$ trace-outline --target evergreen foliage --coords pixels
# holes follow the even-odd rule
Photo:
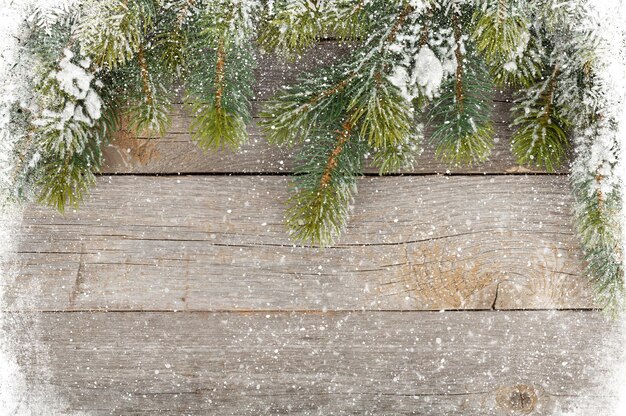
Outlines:
[[[299,162],[287,208],[287,222],[295,241],[323,246],[334,243],[347,223],[357,180],[367,159],[384,174],[410,167],[421,150],[425,120],[434,132],[429,139],[436,147],[436,156],[454,166],[485,162],[493,148],[492,96],[495,86],[517,89],[511,146],[519,164],[555,171],[574,154],[572,181],[577,229],[586,255],[589,275],[596,284],[599,301],[610,310],[617,311],[624,306],[624,276],[619,225],[622,198],[615,172],[619,147],[613,119],[603,98],[605,85],[596,75],[597,53],[603,42],[588,23],[587,0],[300,0],[77,0],[71,8],[37,9],[27,24],[31,34],[26,44],[39,65],[33,85],[35,99],[12,110],[13,125],[20,126],[22,137],[15,150],[14,196],[35,198],[60,210],[77,205],[92,186],[102,163],[101,147],[121,125],[135,132],[163,135],[169,127],[172,101],[182,96],[194,119],[190,131],[196,143],[204,150],[236,149],[246,142],[257,49],[281,58],[295,58],[327,36],[349,42],[354,47],[339,63],[304,74],[295,84],[285,86],[265,106],[261,114],[264,136],[275,145],[294,147]]]
[[[536,166],[552,172],[562,165],[566,157],[569,144],[566,130],[569,122],[564,118],[555,106],[555,94],[557,86],[559,69],[556,65],[550,76],[544,81],[532,86],[527,90],[531,93],[528,98],[520,101],[513,111],[520,114],[514,121],[513,125],[518,127],[512,138],[512,150],[520,164]]]
[[[403,165],[401,158],[407,153],[394,150],[405,146],[413,138],[414,122],[412,105],[390,79],[391,72],[398,58],[393,46],[401,29],[415,9],[409,5],[391,5],[387,2],[370,2],[371,13],[389,9],[373,26],[371,35],[346,64],[322,70],[285,89],[267,107],[263,115],[266,119],[264,131],[271,142],[289,144],[304,143],[299,159],[308,162],[299,168],[300,175],[294,180],[296,192],[290,200],[290,207],[287,212],[287,222],[297,240],[320,245],[330,244],[345,225],[348,217],[348,209],[355,187],[355,176],[361,173],[362,161],[368,148],[376,151],[378,161],[383,171],[391,165]],[[379,160],[383,154],[393,155],[393,159],[388,162]]]
[[[254,60],[251,48],[252,40],[255,35],[254,27],[250,22],[252,10],[247,10],[243,3],[232,1],[222,1],[213,3],[204,9],[198,16],[194,26],[200,28],[193,33],[190,42],[190,49],[196,53],[189,53],[187,76],[187,101],[195,118],[192,124],[193,138],[201,148],[214,150],[224,147],[236,149],[247,140],[246,124],[250,121],[249,99],[252,94]]]
[[[463,38],[463,14],[461,8],[452,8],[450,20],[454,39],[453,45],[455,60],[454,76],[449,79],[442,88],[441,95],[433,101],[430,113],[430,123],[435,127],[430,140],[436,144],[436,156],[453,164],[469,164],[486,161],[493,146],[493,128],[491,108],[493,85],[482,62],[473,55],[469,59],[465,56],[468,50]]]
[[[538,50],[538,41],[539,37],[530,22],[534,17],[532,13],[532,6],[524,2],[509,0],[498,0],[496,1],[482,1],[474,15],[474,28],[471,35],[476,43],[476,49],[482,54],[491,74],[493,81],[500,86],[527,86],[540,75],[542,51]]]

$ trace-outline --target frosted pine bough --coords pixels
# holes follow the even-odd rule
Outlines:
[[[8,190],[12,192],[15,179],[15,164],[20,162],[15,158],[17,148],[24,143],[24,139],[28,131],[28,126],[23,117],[24,109],[31,107],[34,101],[32,91],[35,63],[34,58],[22,42],[28,35],[27,27],[20,23],[30,15],[30,21],[44,31],[50,28],[46,23],[56,20],[68,10],[70,2],[46,1],[47,7],[40,8],[46,20],[36,18],[31,14],[36,2],[28,0],[20,1],[0,0],[0,188],[5,204]],[[6,328],[18,330],[15,326],[15,316],[5,313],[3,290],[4,284],[0,286],[0,413],[18,416],[27,416],[35,414],[59,414],[63,411],[55,394],[51,389],[29,389],[27,377],[23,373],[15,357],[16,346]],[[6,280],[12,278],[8,267],[11,254],[16,250],[15,231],[19,225],[21,212],[18,206],[3,204],[0,210],[0,277]]]
[[[15,197],[34,195],[42,202],[62,210],[68,205],[77,205],[88,191],[102,162],[101,148],[124,119],[130,130],[163,133],[169,128],[171,104],[181,89],[194,120],[190,133],[203,150],[236,149],[246,141],[257,52],[274,52],[279,59],[293,59],[328,34],[355,46],[340,63],[304,75],[296,84],[284,87],[263,109],[263,129],[269,141],[280,146],[297,146],[299,165],[287,211],[287,223],[295,240],[318,245],[332,244],[346,225],[358,177],[367,159],[384,175],[412,165],[420,151],[425,123],[434,131],[428,139],[435,148],[437,157],[453,166],[481,163],[489,158],[494,142],[491,98],[496,88],[515,88],[513,152],[520,164],[550,171],[558,169],[574,153],[572,172],[576,224],[601,304],[612,310],[623,310],[624,288],[620,220],[622,198],[617,170],[620,148],[613,106],[605,94],[611,87],[602,79],[599,55],[606,41],[597,31],[589,1],[461,0],[404,1],[290,0],[263,1],[207,0],[84,0],[43,13],[39,11],[29,22],[28,49],[38,64],[35,100],[12,112],[11,122],[25,127],[17,147],[11,188]]]

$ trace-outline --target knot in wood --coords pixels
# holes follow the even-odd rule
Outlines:
[[[537,403],[537,394],[534,388],[527,385],[519,384],[512,386],[503,388],[498,391],[496,400],[498,405],[513,412],[525,414],[532,412],[535,408]]]

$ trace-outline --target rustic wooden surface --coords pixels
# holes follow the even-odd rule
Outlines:
[[[42,328],[40,337],[49,347],[49,367],[64,370],[53,372],[48,382],[64,393],[68,415],[77,410],[89,415],[416,415],[559,415],[580,408],[590,411],[578,414],[602,414],[603,396],[589,402],[587,395],[610,370],[603,359],[603,341],[597,334],[616,330],[597,312],[510,312],[434,313],[423,312],[251,313],[101,313],[94,313],[46,313],[35,317]],[[34,385],[41,384],[36,374],[28,374]],[[31,359],[25,351],[21,357],[26,363]]]
[[[238,172],[259,173],[263,172],[288,173],[293,171],[295,152],[268,145],[262,136],[258,123],[259,119],[255,117],[249,128],[249,142],[237,152],[204,153],[192,142],[189,132],[190,118],[183,105],[177,104],[173,108],[171,128],[163,138],[147,134],[136,135],[122,130],[113,142],[104,148],[107,162],[103,169],[104,173],[229,173]],[[472,166],[449,166],[435,160],[433,146],[428,143],[429,128],[423,146],[423,151],[413,167],[402,171],[404,173],[514,173],[542,172],[538,169],[518,166],[510,150],[511,122],[510,114],[512,95],[510,91],[495,91],[493,104],[494,112],[495,142],[491,157],[487,162]],[[285,63],[271,55],[261,55],[256,75],[258,82],[252,104],[253,115],[257,115],[267,100],[284,85],[295,82],[304,69],[319,67],[331,63],[351,50],[347,45],[330,41],[320,43],[312,50],[293,62]],[[368,166],[365,171],[372,173],[377,170]],[[569,167],[563,166],[558,172],[565,173]]]
[[[251,142],[238,154],[203,154],[194,147],[186,131],[189,119],[177,104],[172,128],[165,138],[131,137],[121,131],[118,140],[106,149],[107,163],[105,174],[82,209],[64,216],[34,205],[26,209],[13,260],[3,265],[12,271],[2,279],[5,308],[11,318],[5,329],[13,337],[32,388],[22,400],[28,402],[36,391],[56,391],[58,415],[466,415],[510,415],[605,414],[610,396],[597,382],[609,371],[605,341],[596,334],[618,331],[594,307],[577,243],[571,227],[571,202],[566,175],[525,174],[509,154],[508,93],[498,93],[494,101],[498,139],[492,160],[483,165],[449,170],[457,176],[434,175],[449,168],[434,161],[428,145],[416,166],[398,177],[361,177],[349,227],[335,246],[324,250],[294,245],[283,227],[284,203],[293,166],[291,154],[266,145],[254,122],[250,129]],[[278,65],[272,56],[261,57],[254,107],[256,111],[282,83],[293,81],[300,70],[331,62],[349,47],[326,42],[294,63]]]
[[[571,201],[565,178],[552,176],[447,177],[443,176],[373,178],[362,178],[349,227],[336,246],[326,249],[294,246],[283,227],[283,215],[288,179],[258,176],[225,178],[212,176],[170,177],[134,177],[103,178],[82,211],[62,216],[36,206],[27,211],[18,252],[20,275],[6,291],[9,304],[23,310],[18,300],[29,294],[29,307],[39,310],[243,310],[378,309],[391,310],[592,308],[587,279],[582,275],[579,249],[570,226]]]
[[[249,128],[249,142],[238,151],[204,152],[192,142],[189,130],[191,119],[183,105],[177,104],[173,111],[172,127],[164,137],[138,137],[127,132],[120,132],[116,140],[103,148],[107,161],[103,169],[103,173],[161,173],[165,172],[186,173],[289,173],[293,171],[297,149],[284,149],[267,144],[258,125],[259,118],[254,118]],[[479,173],[524,173],[541,172],[541,170],[518,166],[511,151],[509,138],[512,133],[510,111],[512,104],[504,102],[494,102],[495,143],[489,160],[483,163],[470,166],[450,166],[437,160],[434,154],[434,147],[428,142],[429,130],[428,128],[422,151],[413,167],[402,170],[401,173],[451,173],[456,174]],[[377,173],[376,169],[369,165],[365,168],[367,173]],[[568,169],[563,166],[558,172],[563,173]],[[255,112],[263,104],[254,105]]]

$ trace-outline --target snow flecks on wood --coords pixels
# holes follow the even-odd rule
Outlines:
[[[577,244],[569,222],[570,199],[565,178],[536,176],[364,178],[359,183],[360,190],[346,234],[334,248],[293,247],[282,221],[288,178],[258,176],[102,177],[89,202],[79,212],[53,217],[47,209],[32,207],[24,213],[27,226],[21,231],[22,242],[17,252],[21,277],[7,289],[8,298],[20,304],[19,299],[28,296],[35,310],[249,310],[260,309],[307,310],[323,307],[327,309],[426,310],[455,309],[593,308],[588,285],[581,266]],[[74,294],[78,275],[83,280]]]
[[[602,414],[606,398],[582,399],[591,386],[595,372],[604,373],[610,368],[601,359],[601,338],[595,335],[616,329],[597,312],[484,312],[460,313],[398,312],[314,312],[300,313],[247,311],[226,313],[193,312],[185,313],[154,312],[41,314],[42,340],[55,340],[49,347],[51,363],[57,370],[50,381],[64,390],[71,408],[91,416],[141,413],[140,409],[172,415],[255,415],[273,414],[308,415],[313,414],[400,415],[444,415],[461,413],[466,416],[529,414],[562,416],[578,408],[588,414]],[[35,366],[29,375],[37,377]]]

